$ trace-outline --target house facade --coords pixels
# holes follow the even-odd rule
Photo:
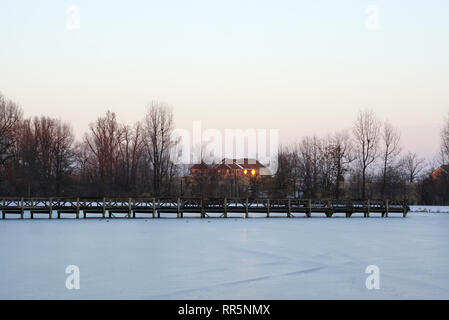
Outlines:
[[[435,180],[440,180],[443,178],[449,178],[449,165],[442,165],[432,173],[432,178]]]
[[[219,163],[215,165],[208,165],[204,163],[198,164],[193,165],[190,170],[190,174],[194,176],[201,175],[209,175],[216,174],[214,175],[233,176],[254,176],[267,175],[268,171],[264,165],[263,165],[256,159],[243,158],[241,159],[224,159]]]

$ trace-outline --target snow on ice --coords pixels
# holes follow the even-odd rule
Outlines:
[[[0,220],[0,299],[449,299],[449,214],[435,212],[449,212],[449,208],[416,206],[407,218],[397,217],[383,218],[373,217],[368,219],[358,216],[348,219],[342,217],[326,218],[321,217],[289,219],[211,219],[67,220]],[[380,271],[380,290],[368,290],[365,284],[368,275],[364,272],[369,265],[378,266]],[[80,290],[66,289],[66,266],[79,266]]]

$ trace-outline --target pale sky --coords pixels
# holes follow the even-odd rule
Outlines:
[[[228,0],[100,1],[0,0],[0,92],[19,103],[27,116],[43,114],[71,122],[79,138],[88,128],[88,124],[109,109],[117,113],[120,120],[130,124],[143,117],[146,105],[153,99],[173,104],[177,127],[191,129],[193,120],[201,120],[203,128],[279,128],[281,143],[288,143],[308,134],[326,135],[330,131],[351,128],[358,110],[368,108],[375,110],[380,119],[387,119],[401,129],[404,148],[429,157],[437,152],[443,119],[449,111],[449,0],[408,1],[400,0],[371,1],[351,0],[284,1]],[[372,24],[373,12],[366,9],[370,6],[379,9],[379,24]],[[79,29],[76,22],[73,8],[79,8]]]

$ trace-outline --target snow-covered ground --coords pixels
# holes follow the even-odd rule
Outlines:
[[[419,206],[412,206],[410,207],[413,213],[414,212],[433,213],[449,213],[449,207],[447,206],[421,206],[417,205]]]
[[[449,214],[435,213],[410,213],[406,220],[398,215],[388,218],[373,217],[368,219],[358,216],[349,219],[336,217],[330,219],[321,217],[290,219],[216,219],[78,220],[10,220],[0,221],[0,299],[314,299],[449,299]],[[64,271],[68,265],[77,265],[80,269],[80,290],[68,290],[65,285],[67,275]],[[364,284],[369,275],[364,272],[368,265],[377,265],[380,269],[380,290],[368,290]],[[417,206],[413,210],[428,208]]]

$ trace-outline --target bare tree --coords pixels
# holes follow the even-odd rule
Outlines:
[[[74,158],[73,147],[74,135],[69,124],[63,123],[59,120],[41,116],[43,117],[24,120],[17,129],[18,133],[15,155],[16,159],[15,165],[21,175],[16,176],[15,182],[28,190],[28,194],[35,193],[45,195],[61,194],[62,190],[69,185],[73,168]]]
[[[418,177],[422,172],[425,168],[425,159],[423,158],[417,157],[419,156],[415,153],[410,152],[406,154],[402,160],[403,166],[407,173],[409,183],[414,183]]]
[[[379,134],[380,130],[380,124],[377,118],[371,110],[365,110],[359,112],[358,116],[353,128],[353,132],[355,140],[355,147],[358,163],[360,166],[362,183],[361,190],[361,196],[364,200],[366,197],[366,183],[367,171],[371,164],[377,159],[378,155]]]
[[[387,121],[383,124],[381,136],[382,140],[382,183],[381,190],[382,198],[385,198],[386,192],[387,182],[389,174],[397,159],[401,151],[400,140],[400,132],[395,128]]]
[[[53,141],[51,149],[50,147],[50,152],[53,159],[55,185],[54,189],[57,195],[61,193],[61,192],[68,183],[67,179],[71,174],[74,168],[75,159],[73,146],[75,139],[73,131],[71,127],[68,123],[63,123],[59,120],[53,119],[53,124],[54,128],[53,133]]]
[[[297,176],[296,156],[296,152],[285,146],[280,146],[278,152],[278,163],[277,170],[274,176],[273,183],[273,189],[271,193],[272,197],[285,197],[289,195],[295,188],[295,184]]]
[[[7,100],[0,92],[0,174],[5,168],[7,161],[13,157],[13,148],[17,138],[16,134],[19,124],[22,120],[23,113],[19,106],[10,100]]]
[[[82,142],[77,142],[74,147],[75,167],[75,173],[78,179],[78,188],[80,189],[82,188],[85,192],[90,183],[94,181],[96,174],[94,167],[95,162],[93,153],[92,153],[88,144],[84,141]],[[77,191],[80,193],[81,189]]]
[[[322,172],[323,158],[323,144],[322,140],[315,136],[311,137],[304,137],[297,149],[299,169],[299,176],[304,196],[310,198],[314,198],[318,196],[321,189],[320,180]]]
[[[441,164],[445,164],[449,158],[449,116],[447,116],[445,120],[445,123],[441,132]]]
[[[143,130],[141,125],[138,121],[133,128],[126,126],[123,127],[123,140],[119,147],[119,175],[121,182],[121,187],[126,190],[135,191],[138,187],[137,181],[139,180],[138,175],[142,165],[142,161],[144,154],[144,143]]]
[[[35,136],[31,122],[31,119],[26,119],[21,122],[16,129],[21,134],[17,134],[15,148],[14,165],[15,171],[11,178],[10,185],[15,187],[15,189],[23,189],[21,195],[26,195],[30,196],[32,189],[39,188],[38,184],[40,180],[40,172],[38,156],[39,156],[39,148],[36,141]]]
[[[98,178],[99,187],[103,189],[103,193],[111,193],[117,177],[118,177],[118,164],[120,157],[120,147],[123,142],[124,132],[123,126],[118,123],[115,113],[107,111],[105,117],[99,117],[95,123],[90,124],[90,133],[86,135],[84,141],[92,154],[92,156],[86,159],[92,162],[90,164]]]
[[[353,145],[348,133],[345,131],[339,132],[329,137],[328,142],[327,152],[330,156],[332,163],[333,181],[335,189],[334,194],[335,199],[339,199],[341,195],[341,182],[344,181],[344,175],[349,171],[349,166],[354,160],[354,150]]]
[[[147,154],[147,158],[150,165],[153,184],[153,193],[158,196],[162,193],[163,184],[166,182],[170,184],[176,172],[176,169],[171,158],[171,149],[174,145],[174,141],[172,139],[172,133],[174,128],[172,108],[166,104],[153,101],[149,107],[146,114],[144,123],[145,137],[145,145]]]

